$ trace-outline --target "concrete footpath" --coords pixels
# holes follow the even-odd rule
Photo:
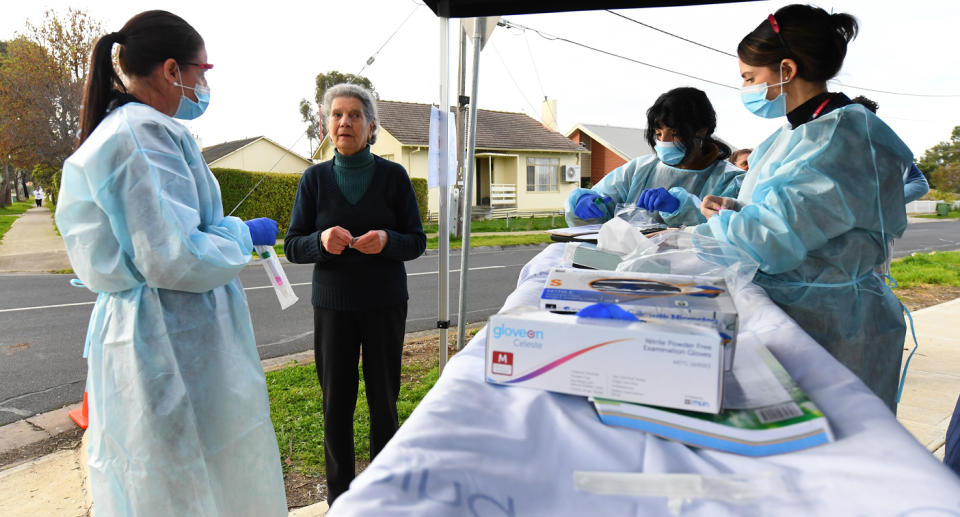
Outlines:
[[[911,362],[898,412],[898,419],[931,453],[942,459],[945,432],[960,390],[960,299],[916,311],[912,314],[920,347]],[[33,515],[75,517],[92,515],[90,494],[86,479],[85,445],[52,452],[37,458],[0,467],[0,517]],[[70,268],[61,240],[54,230],[50,212],[46,207],[32,209],[18,219],[0,242],[0,272],[46,272]],[[0,427],[0,458],[11,457],[19,451],[33,449],[75,432],[76,427],[66,414],[77,404]],[[302,364],[314,361],[312,350],[294,355],[262,361],[265,371],[278,369],[294,360]],[[311,506],[290,511],[290,517],[313,517],[325,515],[327,508],[325,501]],[[909,330],[905,345],[904,362],[914,346]]]
[[[31,208],[17,219],[0,241],[0,272],[6,273],[15,272],[24,272],[33,273],[52,272],[71,268],[62,239],[56,232],[51,211],[47,206]]]

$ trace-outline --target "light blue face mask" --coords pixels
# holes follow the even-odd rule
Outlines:
[[[654,149],[661,162],[673,166],[679,164],[685,156],[686,150],[682,144],[675,142],[658,142],[655,145]]]
[[[210,96],[210,87],[198,84],[193,87],[186,86],[178,81],[173,84],[181,88],[182,93],[177,111],[173,116],[178,119],[187,120],[192,120],[197,118],[204,113],[209,104]],[[185,95],[184,89],[189,89],[193,90],[197,97],[198,101],[194,101]]]
[[[741,88],[741,98],[744,105],[751,113],[761,117],[770,119],[782,117],[786,115],[786,95],[783,90],[782,85],[790,81],[782,81],[782,65],[780,72],[781,82],[771,85],[764,82],[759,84]],[[781,94],[772,100],[766,100],[767,93],[770,86],[781,86]]]

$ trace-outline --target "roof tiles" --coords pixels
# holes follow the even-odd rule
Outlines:
[[[482,110],[478,110],[476,148],[481,149],[509,149],[579,151],[578,145],[557,132],[547,128],[538,121],[522,113]],[[379,100],[378,105],[378,113],[381,127],[405,145],[428,145],[429,129],[430,105],[425,104]]]

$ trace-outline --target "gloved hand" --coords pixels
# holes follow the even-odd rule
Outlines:
[[[633,314],[625,310],[616,304],[610,303],[596,303],[580,309],[577,313],[578,317],[590,318],[613,319],[631,321],[642,321]]]
[[[276,243],[276,239],[278,232],[278,228],[276,222],[269,218],[263,217],[245,221],[245,223],[249,228],[253,245],[268,245],[272,246]]]
[[[609,196],[601,198],[598,194],[590,193],[584,193],[577,201],[574,211],[575,215],[581,219],[591,219],[603,217],[603,212],[598,205],[608,202],[612,199]]]
[[[642,192],[636,205],[649,211],[658,211],[670,213],[674,212],[680,207],[680,201],[665,189],[661,188],[647,189]]]

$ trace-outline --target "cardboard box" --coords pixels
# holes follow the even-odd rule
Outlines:
[[[595,303],[615,303],[640,318],[649,321],[657,320],[692,324],[716,328],[724,341],[724,371],[732,370],[738,327],[738,314],[723,277],[716,277],[626,272],[557,267],[551,271],[540,299],[540,309],[572,313]]]
[[[605,398],[708,413],[719,413],[722,402],[722,343],[716,330],[701,326],[587,318],[541,311],[517,314],[498,314],[491,316],[487,326],[485,376],[489,383],[541,389],[561,393]]]

